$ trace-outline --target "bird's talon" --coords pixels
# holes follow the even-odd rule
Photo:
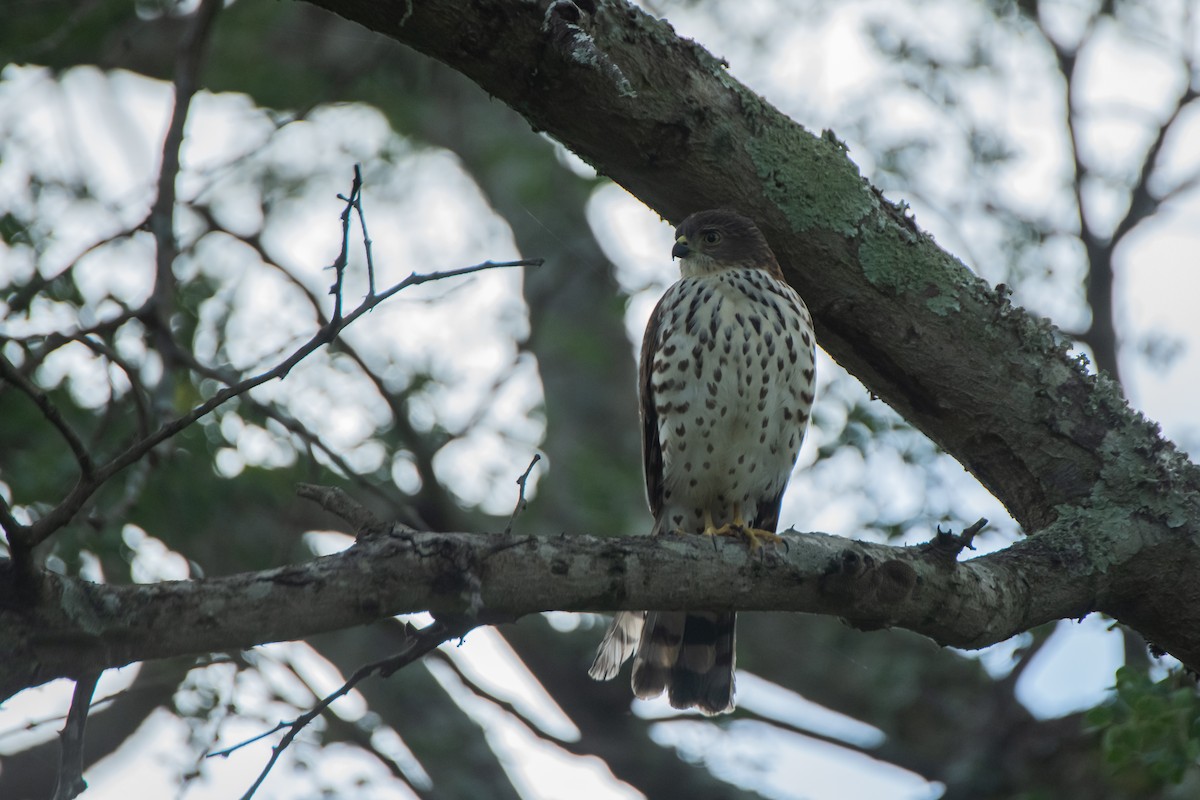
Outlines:
[[[755,552],[760,550],[768,544],[776,545],[783,542],[786,549],[786,542],[782,537],[775,533],[763,529],[749,528],[743,528],[741,535],[747,542],[751,551]]]

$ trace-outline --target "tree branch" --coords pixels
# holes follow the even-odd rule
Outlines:
[[[751,553],[742,544],[689,536],[612,538],[421,532],[398,528],[365,534],[348,550],[301,564],[210,579],[127,586],[93,584],[67,576],[44,574],[46,602],[34,608],[0,603],[0,649],[9,654],[0,665],[0,698],[53,678],[165,656],[245,648],[270,641],[293,640],[402,613],[470,614],[473,622],[494,622],[546,610],[689,609],[790,610],[839,616],[861,629],[900,627],[922,633],[942,645],[979,649],[1047,621],[1103,611],[1119,618],[1130,598],[1108,586],[1133,581],[1150,558],[1133,544],[1112,550],[1100,564],[1079,548],[1079,529],[1100,520],[1079,519],[1052,527],[1007,549],[964,562],[950,562],[928,547],[893,547],[820,534],[790,534],[786,550]],[[1158,642],[1189,666],[1200,666],[1200,625]],[[1180,575],[1194,575],[1196,566],[1179,564]]]
[[[626,79],[635,96],[609,74],[572,59],[544,29],[540,5],[507,0],[482,0],[466,10],[447,0],[417,4],[401,27],[402,4],[381,4],[364,0],[313,0],[318,4],[445,62],[524,115],[534,129],[546,131],[667,218],[675,221],[701,207],[734,206],[756,219],[815,317],[820,345],[880,397],[971,470],[1029,532],[1055,521],[1062,507],[1090,501],[1106,467],[1122,458],[1152,486],[1162,468],[1156,456],[1135,457],[1134,452],[1162,452],[1166,445],[1128,409],[1116,386],[1092,377],[1067,354],[1067,340],[1049,324],[1015,308],[936,244],[865,182],[833,134],[815,137],[730,77],[723,64],[692,41],[678,38],[668,25],[620,0],[601,2],[578,23]],[[1191,471],[1173,454],[1173,467]]]
[[[341,313],[341,277],[347,245],[349,217],[361,185],[361,174],[356,168],[355,189],[347,199],[343,218],[343,244],[334,291],[337,311],[332,319],[289,356],[271,369],[229,385],[189,412],[166,422],[150,435],[144,436],[100,467],[89,466],[67,496],[44,516],[28,526],[21,526],[10,532],[10,543],[22,556],[19,563],[23,565],[29,561],[23,555],[46,539],[70,520],[96,490],[117,473],[139,460],[154,448],[230,400],[268,381],[283,378],[299,363],[321,347],[335,340],[341,330],[398,292],[415,285],[500,268],[538,266],[543,263],[541,259],[525,259],[503,262],[489,261],[467,267],[425,274],[412,273],[406,278],[383,292],[367,296],[348,316]],[[5,378],[25,380],[1,355],[0,368]],[[164,356],[177,350],[172,342],[161,342]]]
[[[1130,410],[1115,383],[1089,374],[1068,352],[1070,342],[1051,325],[1015,307],[915,227],[913,221],[869,186],[832,132],[815,137],[728,75],[725,65],[694,42],[677,37],[669,25],[620,0],[582,4],[576,25],[608,67],[583,58],[546,28],[544,5],[510,0],[479,0],[467,7],[445,0],[408,5],[367,0],[311,0],[446,63],[522,114],[536,131],[545,131],[671,221],[704,207],[734,206],[757,220],[793,284],[813,311],[820,345],[878,396],[971,471],[1029,533],[1073,530],[1076,548],[1103,565],[1115,550],[1159,553],[1155,568],[1126,576],[1137,588],[1110,575],[1105,585],[1122,598],[1116,616],[1153,640],[1193,641],[1200,624],[1200,593],[1176,575],[1179,559],[1193,565],[1200,540],[1200,471],[1160,436],[1157,427]],[[1049,577],[1038,592],[1053,591],[1059,577]]]
[[[242,796],[242,800],[249,800],[258,790],[283,753],[303,728],[323,713],[333,702],[349,693],[356,685],[366,678],[376,674],[387,677],[404,667],[418,660],[448,640],[464,636],[476,624],[459,621],[450,623],[436,621],[423,629],[411,629],[406,644],[400,652],[392,656],[360,667],[341,687],[320,700],[314,707],[292,721],[279,723],[274,729],[227,748],[208,754],[208,757],[226,757],[236,750],[281,730],[287,730],[279,743],[272,748],[272,755],[254,782]]]
[[[84,756],[84,733],[92,697],[100,675],[99,671],[89,673],[76,680],[72,702],[65,725],[61,733],[61,753],[57,785],[54,794],[54,800],[71,800],[83,792],[88,786],[83,778]]]
[[[70,449],[79,467],[82,479],[91,478],[95,468],[92,457],[82,439],[66,420],[58,408],[45,393],[24,376],[6,356],[0,353],[0,378],[12,385],[30,398],[46,419],[57,431]]]
[[[155,280],[152,293],[141,315],[150,325],[152,335],[157,338],[171,337],[170,313],[174,303],[176,283],[173,268],[178,252],[174,229],[177,179],[180,171],[180,153],[183,143],[185,126],[192,99],[199,87],[199,78],[204,52],[217,15],[224,5],[223,0],[202,0],[191,21],[187,31],[179,45],[174,78],[174,106],[164,140],[155,200],[148,219],[149,228],[156,241]],[[167,348],[161,348],[165,362],[164,375],[169,377],[171,364]]]

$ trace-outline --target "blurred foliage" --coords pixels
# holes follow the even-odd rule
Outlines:
[[[1089,711],[1086,716],[1087,723],[1100,732],[1105,758],[1119,780],[1137,791],[1151,792],[1171,784],[1181,784],[1190,772],[1194,780],[1200,765],[1200,696],[1193,676],[1178,670],[1157,681],[1141,670],[1124,667],[1116,672],[1116,694],[1110,701]]]

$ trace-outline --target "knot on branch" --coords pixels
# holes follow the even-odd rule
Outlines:
[[[963,530],[961,534],[955,534],[951,531],[944,531],[938,526],[934,539],[918,548],[922,555],[934,562],[946,566],[956,564],[960,553],[965,549],[975,549],[973,545],[973,539],[988,523],[987,518],[982,518]]]
[[[545,13],[542,30],[548,34],[550,47],[565,59],[597,72],[613,82],[622,97],[636,97],[637,93],[620,68],[597,44],[595,40],[582,26],[584,19],[596,13],[596,4],[591,0],[556,0],[550,4]]]
[[[899,617],[895,610],[908,601],[917,583],[917,574],[913,567],[904,561],[894,559],[881,562],[868,554],[852,548],[846,548],[829,562],[819,582],[820,593],[844,603],[846,610],[841,616],[855,626],[864,630],[872,630],[891,626]]]

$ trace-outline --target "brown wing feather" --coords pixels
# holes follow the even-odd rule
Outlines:
[[[763,498],[759,503],[757,513],[751,524],[754,528],[771,532],[776,532],[778,528],[782,497],[786,488],[786,483],[774,497]]]
[[[653,364],[658,345],[663,314],[664,302],[660,299],[649,319],[642,343],[639,368],[639,392],[644,470],[649,506],[657,526],[663,505],[663,462],[658,427],[658,418],[652,386]]]

